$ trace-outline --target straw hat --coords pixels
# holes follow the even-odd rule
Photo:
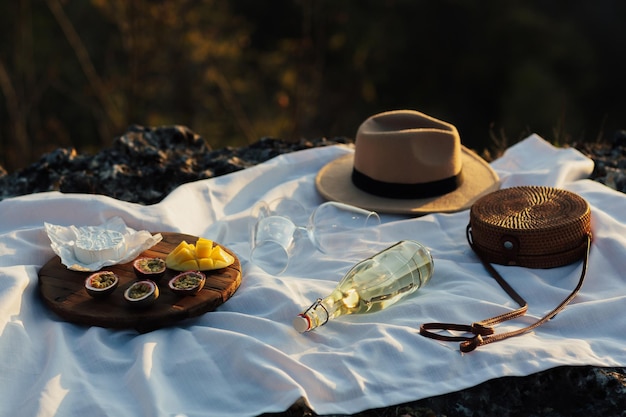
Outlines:
[[[398,110],[377,114],[364,121],[358,129],[355,141],[355,153],[338,158],[319,170],[316,180],[317,189],[325,198],[380,212],[422,215],[435,212],[454,212],[469,208],[478,198],[499,188],[499,178],[487,162],[461,144],[457,129],[452,125],[416,111],[408,110]]]

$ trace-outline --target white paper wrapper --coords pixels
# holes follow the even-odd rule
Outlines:
[[[114,217],[99,226],[80,227],[72,226],[62,226],[44,223],[45,229],[51,242],[51,246],[53,250],[61,259],[62,264],[68,267],[68,269],[78,271],[96,271],[105,266],[128,262],[134,259],[142,252],[152,247],[162,240],[161,234],[152,235],[149,231],[135,231],[134,229],[128,228],[120,217]],[[123,234],[126,250],[116,258],[103,260],[89,264],[82,263],[75,255],[74,247],[79,236],[84,233],[92,233],[95,229],[110,230],[119,232]]]

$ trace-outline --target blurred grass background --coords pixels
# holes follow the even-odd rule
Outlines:
[[[456,124],[466,145],[480,152],[511,144],[533,132],[557,144],[605,139],[626,126],[626,32],[624,24],[626,4],[623,0],[571,1],[509,0],[370,0],[348,1],[314,0],[166,0],[11,0],[0,4],[0,164],[10,172],[34,162],[44,153],[59,147],[74,147],[80,152],[94,153],[107,146],[131,124],[154,126],[177,124],[188,126],[215,148],[246,145],[266,136],[283,139],[353,136],[362,120],[377,112],[401,108],[415,109]]]

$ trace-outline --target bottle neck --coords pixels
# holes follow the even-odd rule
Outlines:
[[[318,298],[311,306],[296,317],[293,324],[296,329],[302,333],[309,331],[326,324],[331,317],[333,312],[332,310],[332,306],[327,303],[326,299]]]

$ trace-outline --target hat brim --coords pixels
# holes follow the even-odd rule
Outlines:
[[[421,199],[401,199],[380,197],[366,192],[356,187],[351,180],[354,158],[354,153],[339,158],[325,165],[318,173],[316,180],[316,186],[321,195],[328,200],[341,202],[369,210],[386,213],[422,215],[439,212],[444,213],[455,212],[470,208],[473,203],[482,196],[499,189],[500,185],[498,175],[486,162],[472,151],[462,145],[462,170],[463,180],[461,184],[455,191],[439,196]]]

